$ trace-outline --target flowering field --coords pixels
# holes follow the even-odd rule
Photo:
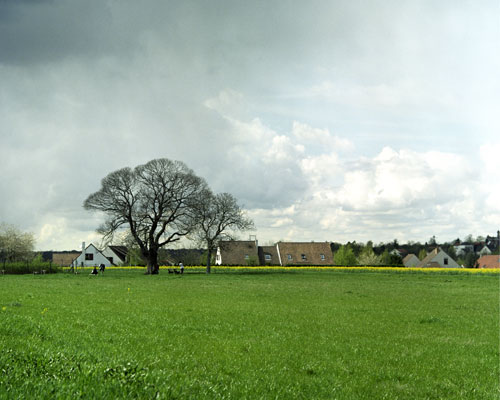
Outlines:
[[[212,266],[211,268],[213,273],[222,272],[230,273],[233,272],[274,272],[278,273],[289,272],[305,272],[309,271],[324,272],[378,272],[401,273],[418,273],[429,274],[433,273],[448,274],[473,274],[500,275],[500,268],[490,269],[464,268],[418,268],[371,266],[354,266],[350,267],[338,266],[294,266],[290,267],[274,266]],[[144,271],[146,267],[136,266],[120,266],[118,267],[111,267],[107,270],[140,270]],[[204,266],[185,266],[185,271],[198,272],[206,271]],[[160,270],[163,271],[179,267],[165,266],[160,266]],[[78,268],[78,270],[90,271],[93,267],[85,267],[83,268]],[[64,267],[63,270],[68,271],[70,267]]]
[[[91,276],[85,270],[78,274],[0,276],[0,399],[23,398],[51,399],[56,398],[165,398],[251,399],[258,398],[308,399],[497,399],[499,395],[499,273],[407,273],[391,269],[383,273],[370,273],[355,267],[359,273],[341,273],[339,268],[315,270],[302,268],[292,273],[269,273],[269,267],[260,272],[254,268],[227,269],[216,266],[214,275],[203,274],[203,267],[187,268],[184,275],[173,275],[162,271],[159,276],[145,276],[143,268],[107,269],[103,275]]]

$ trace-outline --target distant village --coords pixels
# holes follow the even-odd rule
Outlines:
[[[280,241],[273,244],[260,245],[256,236],[250,236],[248,240],[229,240],[220,242],[213,261],[214,265],[243,266],[318,266],[347,265],[398,266],[424,268],[500,268],[499,244],[500,240],[500,231],[494,236],[479,237],[474,240],[470,235],[463,240],[457,239],[450,243],[438,244],[433,237],[427,243],[411,242],[400,245],[397,240],[376,245],[371,242],[364,243],[350,242],[343,244],[332,242],[294,242]],[[83,242],[81,251],[47,251],[41,253],[43,260],[58,266],[71,266],[75,267],[103,265],[107,267],[130,265],[145,265],[137,249],[119,245],[109,245],[101,249],[91,243],[87,245]],[[181,262],[185,265],[205,265],[207,254],[205,249],[162,249],[158,261],[163,265],[176,265]]]

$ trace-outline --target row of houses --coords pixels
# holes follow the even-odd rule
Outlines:
[[[497,236],[487,236],[483,241],[469,242],[464,242],[459,239],[455,240],[453,244],[454,249],[457,256],[462,256],[470,252],[471,252],[479,256],[491,255],[499,250],[500,238],[500,231],[497,231]]]
[[[257,239],[254,238],[246,241],[221,241],[217,249],[215,265],[275,265],[279,266],[296,265],[334,265],[334,260],[331,242],[288,242],[280,241],[273,245],[259,246]],[[56,265],[60,265],[78,267],[99,265],[103,264],[107,267],[125,265],[127,258],[127,247],[109,245],[102,251],[92,244],[87,246],[83,243],[81,252],[61,252],[52,254],[52,262]],[[457,268],[462,267],[440,247],[436,247],[422,261],[414,254],[408,254],[403,259],[404,267],[433,268]],[[476,265],[479,268],[500,268],[500,256],[487,254],[480,257]]]
[[[218,265],[278,265],[282,266],[291,265],[329,265],[333,264],[333,254],[329,242],[279,242],[270,246],[259,246],[258,241],[256,239],[245,241],[222,241],[217,248],[215,264]]]
[[[327,242],[279,242],[271,246],[259,246],[257,239],[245,241],[225,241],[220,243],[216,253],[216,265],[278,265],[282,266],[293,265],[334,265],[334,259],[331,244]],[[461,266],[440,247],[435,247],[422,261],[414,254],[409,254],[404,257],[403,262],[404,267],[429,268],[460,268]],[[486,255],[480,257],[476,265],[479,268],[500,268],[500,255]]]

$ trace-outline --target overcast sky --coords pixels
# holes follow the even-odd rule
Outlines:
[[[465,236],[495,234],[500,227],[499,25],[500,7],[498,0],[382,1],[103,1],[14,1],[2,0],[0,8],[0,221],[34,233],[40,250],[67,250],[79,248],[82,242],[98,242],[99,217],[82,209],[84,199],[99,188],[101,179],[114,170],[162,157],[184,161],[216,191],[235,194],[257,225],[255,233],[260,242],[283,240],[315,241],[426,241],[433,235],[441,242]]]

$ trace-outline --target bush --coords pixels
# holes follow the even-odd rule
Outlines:
[[[5,274],[18,274],[41,273],[44,271],[47,273],[54,273],[62,271],[61,267],[55,266],[51,262],[41,261],[36,258],[32,261],[28,261],[6,262],[0,263],[0,270],[3,270]]]

